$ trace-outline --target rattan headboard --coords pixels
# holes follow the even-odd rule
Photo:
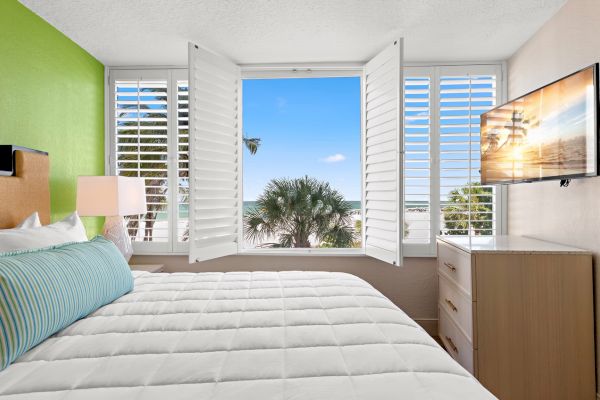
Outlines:
[[[1,175],[12,174],[11,176],[0,176],[0,229],[12,228],[32,213],[38,211],[42,224],[50,224],[49,158],[47,153],[9,146],[1,146],[3,151],[1,155],[3,170]],[[12,168],[6,171],[6,165],[12,165]]]

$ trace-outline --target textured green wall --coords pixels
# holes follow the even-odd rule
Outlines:
[[[0,144],[11,144],[29,147],[49,152],[51,169],[51,198],[52,220],[58,220],[75,209],[76,195],[76,179],[78,175],[104,175],[104,68],[101,63],[48,23],[15,0],[0,0]],[[90,236],[100,232],[102,220],[98,218],[83,218]]]

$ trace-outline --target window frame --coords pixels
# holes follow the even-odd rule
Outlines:
[[[168,161],[167,168],[168,184],[169,188],[178,188],[178,142],[177,81],[188,80],[188,66],[182,67],[105,67],[105,74],[106,79],[105,98],[105,175],[116,175],[116,143],[115,120],[115,81],[131,79],[150,80],[154,79],[167,81],[167,156]],[[168,200],[168,223],[169,239],[165,242],[132,242],[134,255],[186,255],[189,250],[189,242],[178,242],[177,220],[178,202],[177,198],[178,190],[169,190]]]
[[[408,63],[404,65],[405,70],[404,79],[410,76],[429,76],[430,80],[430,202],[430,238],[429,243],[403,243],[404,257],[437,257],[437,250],[436,239],[440,231],[440,218],[436,216],[440,208],[440,191],[441,186],[440,171],[440,148],[439,87],[441,71],[452,71],[453,74],[494,73],[496,77],[496,99],[498,105],[506,102],[506,62],[460,62],[456,63]],[[494,235],[501,235],[506,233],[507,222],[506,218],[507,190],[506,185],[496,185],[495,201],[497,206],[494,211],[496,222]]]
[[[361,130],[360,135],[361,170],[360,185],[363,186],[364,162],[363,142],[364,138],[364,109],[363,105],[364,81],[364,64],[345,63],[341,64],[316,65],[312,64],[274,65],[241,65],[241,80],[264,79],[324,78],[353,77],[360,77],[360,100],[361,104],[360,117]],[[249,249],[243,247],[244,240],[243,233],[243,218],[239,218],[238,235],[239,250],[238,255],[267,255],[290,256],[364,256],[365,252],[364,244],[365,240],[364,229],[360,232],[363,245],[361,248],[296,248],[292,249],[282,248]],[[244,152],[239,155],[242,172],[238,177],[238,184],[241,189],[239,194],[243,200],[243,178]],[[361,198],[361,217],[364,217],[364,199]],[[241,201],[239,207],[239,216],[243,215],[243,201]],[[239,109],[243,112],[241,105],[243,92],[239,102]]]
[[[454,68],[465,73],[479,67],[486,69],[495,68],[497,79],[497,105],[506,102],[507,83],[506,76],[506,62],[492,62],[422,63],[404,63],[405,71],[431,71],[431,103],[436,106],[431,108],[430,169],[430,202],[431,210],[438,210],[440,202],[439,153],[439,72],[440,68]],[[188,66],[152,67],[105,67],[105,175],[115,175],[114,88],[114,79],[166,79],[168,83],[168,97],[177,100],[177,80],[188,80]],[[364,63],[331,63],[329,64],[286,64],[266,65],[254,64],[241,66],[241,79],[309,78],[334,77],[359,77],[361,90],[361,187],[363,183],[365,161],[363,147],[365,129],[364,100]],[[171,189],[169,199],[169,241],[164,243],[139,242],[133,243],[135,255],[183,255],[188,253],[189,243],[177,241],[176,217],[177,207],[177,191]],[[245,249],[241,245],[237,254],[244,255],[316,256],[364,256],[365,248],[316,249]],[[172,99],[168,105],[168,174],[170,187],[177,187],[177,112],[171,112]],[[430,242],[427,244],[403,243],[404,257],[437,257],[436,240],[440,226],[439,218],[432,218],[431,223]],[[496,185],[496,235],[505,234],[507,223],[507,189],[505,185]],[[243,199],[243,173],[237,177]],[[238,235],[243,236],[243,219],[239,218],[240,229]],[[364,219],[365,199],[361,198],[361,212]],[[240,216],[243,208],[243,202],[239,202]],[[361,232],[363,245],[365,240],[365,231]],[[243,152],[241,152],[241,167],[243,171]],[[403,77],[410,76],[410,73],[405,73]],[[243,243],[243,237],[239,243]]]

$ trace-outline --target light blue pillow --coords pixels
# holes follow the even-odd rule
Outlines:
[[[81,318],[130,291],[133,287],[133,279],[129,266],[115,245],[103,237],[99,236],[88,242],[66,244],[40,249],[0,253],[0,370],[4,369],[18,357],[50,336]]]

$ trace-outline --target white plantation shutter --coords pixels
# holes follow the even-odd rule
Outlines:
[[[364,75],[364,98],[363,103],[365,110],[363,148],[363,169],[364,229],[365,251],[367,255],[395,265],[402,265],[402,178],[402,153],[403,139],[402,108],[403,104],[402,53],[403,49],[402,40],[397,40],[366,64]]]
[[[446,66],[407,66],[404,71],[405,89],[405,134],[404,209],[405,219],[404,254],[411,256],[426,256],[435,255],[435,235],[456,235],[485,236],[501,233],[501,194],[495,186],[480,186],[480,115],[501,101],[501,88],[502,66],[493,64]]]
[[[495,234],[498,221],[497,217],[496,188],[492,186],[481,186],[480,137],[480,114],[496,106],[497,100],[497,81],[499,73],[496,67],[484,66],[471,66],[467,67],[441,67],[439,71],[439,108],[440,206],[441,210],[440,223],[441,234],[450,235],[490,236]]]
[[[238,249],[241,202],[241,191],[239,187],[240,170],[241,136],[239,126],[239,99],[241,87],[240,68],[227,59],[190,43],[189,48],[190,166],[191,171],[190,192],[190,262],[200,261],[237,253]]]
[[[112,107],[111,112],[113,124],[111,128],[112,136],[112,170],[116,175],[145,178],[146,187],[147,213],[141,216],[128,216],[128,232],[137,249],[151,246],[154,250],[163,251],[169,250],[168,186],[168,76],[166,71],[154,71],[146,76],[124,72],[112,80]]]
[[[433,240],[432,197],[432,157],[432,129],[432,83],[431,68],[407,67],[404,71],[404,139],[405,143],[404,164],[404,244],[419,245],[425,252]]]

